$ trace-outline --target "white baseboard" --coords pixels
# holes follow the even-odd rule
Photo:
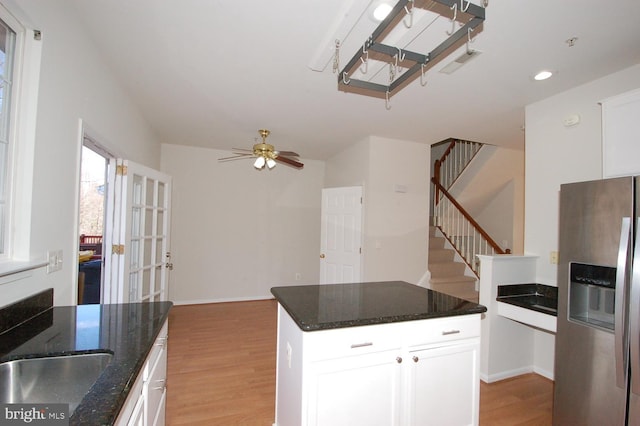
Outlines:
[[[417,284],[417,285],[422,287],[429,288],[429,285],[431,274],[429,270],[427,270],[420,279]]]
[[[247,297],[227,298],[207,299],[185,300],[173,300],[174,305],[194,305],[201,304],[222,303],[231,302],[250,301],[265,300],[274,299],[274,297],[270,295],[271,296],[251,296]]]
[[[552,381],[554,381],[554,375],[553,371],[549,372],[548,370],[542,369],[536,366],[534,366],[534,370],[533,372],[542,376]]]
[[[489,375],[481,373],[480,378],[483,382],[487,383],[491,383],[513,377],[529,373],[536,372],[534,366],[527,366],[516,369],[504,371],[496,373]]]

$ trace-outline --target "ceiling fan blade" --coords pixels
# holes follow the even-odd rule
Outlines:
[[[242,159],[249,158],[253,156],[253,154],[239,154],[239,155],[228,157],[219,158],[218,161],[228,161]]]
[[[304,165],[304,164],[295,160],[286,157],[280,156],[275,157],[275,161],[283,163],[290,166],[298,169],[302,169]]]
[[[280,155],[290,157],[299,157],[301,156],[297,153],[292,151],[275,151],[276,155]]]
[[[253,150],[248,149],[236,148],[232,148],[233,151],[236,151],[246,153],[244,152],[249,153],[253,153]]]

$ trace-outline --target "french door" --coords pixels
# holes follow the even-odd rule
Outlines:
[[[114,200],[113,207],[107,213],[107,221],[112,224],[112,232],[107,235],[105,259],[105,283],[103,295],[103,303],[125,303],[163,301],[167,299],[169,272],[172,268],[170,253],[170,229],[171,177],[163,173],[127,160],[115,159],[109,165],[109,195]]]

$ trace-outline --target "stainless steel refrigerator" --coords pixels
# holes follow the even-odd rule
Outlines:
[[[553,421],[556,426],[579,425],[640,425],[640,236],[635,238],[640,228],[640,182],[637,177],[618,178],[561,185],[560,197],[558,292],[558,309],[555,354],[555,379]]]

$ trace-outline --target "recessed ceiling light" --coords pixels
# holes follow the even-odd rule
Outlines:
[[[534,76],[534,80],[539,81],[545,80],[551,77],[554,74],[550,71],[541,71]]]
[[[390,4],[386,3],[381,3],[375,8],[373,12],[373,16],[375,20],[380,21],[384,20],[391,11],[393,8]]]

